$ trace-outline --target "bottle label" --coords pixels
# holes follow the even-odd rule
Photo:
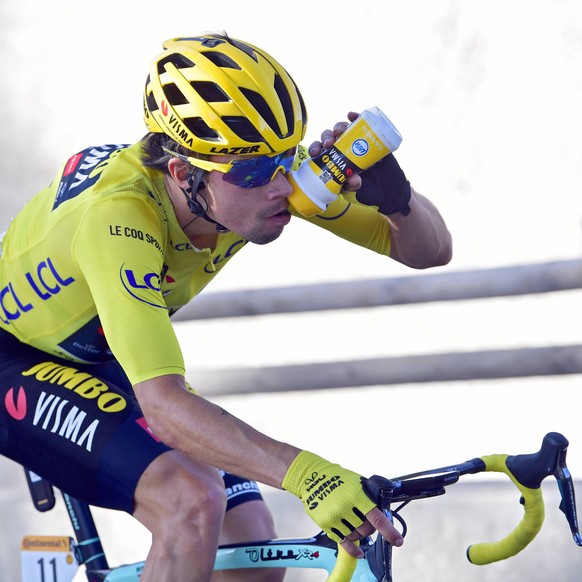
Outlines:
[[[366,110],[354,121],[347,128],[338,138],[333,146],[316,157],[304,161],[297,171],[291,172],[290,180],[294,186],[294,190],[289,199],[290,205],[306,216],[310,216],[325,209],[340,193],[344,183],[350,176],[368,168],[398,148],[402,140],[399,132],[379,108],[373,107]]]
[[[319,174],[319,178],[324,184],[328,184],[332,180],[341,188],[346,180],[348,178],[355,173],[361,172],[362,168],[353,163],[348,157],[335,147],[331,147],[330,149],[325,151],[322,155],[310,161],[314,166],[312,170]],[[329,190],[336,190],[336,188],[328,186]]]

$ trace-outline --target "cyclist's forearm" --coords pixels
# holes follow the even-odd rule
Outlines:
[[[236,474],[276,487],[280,487],[289,466],[301,450],[290,445],[275,440],[261,433],[216,405],[185,390],[183,377],[169,374],[134,385],[135,392],[151,430],[164,442],[173,448],[183,451],[200,461]]]
[[[388,217],[391,228],[391,248],[390,257],[412,268],[422,269],[447,264],[452,258],[452,241],[451,236],[443,219],[436,207],[426,198],[412,190],[410,204],[411,212],[406,216],[396,213]]]

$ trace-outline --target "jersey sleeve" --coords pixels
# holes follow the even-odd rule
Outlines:
[[[391,247],[390,238],[390,226],[387,218],[378,211],[376,207],[363,205],[356,200],[355,193],[342,193],[335,201],[331,203],[323,213],[310,217],[299,216],[305,220],[329,231],[342,238],[383,255],[389,256]]]
[[[161,375],[185,373],[181,350],[171,323],[163,295],[164,261],[162,248],[150,242],[164,240],[163,222],[148,202],[136,196],[119,195],[96,201],[86,212],[73,241],[73,254],[89,286],[104,333],[110,348],[133,384]]]
[[[346,240],[383,255],[389,256],[390,250],[390,225],[388,219],[378,211],[377,207],[364,205],[357,201],[355,192],[342,192],[335,201],[328,205],[325,212],[311,217],[306,217],[294,211],[294,215],[325,229]],[[293,167],[294,171],[309,157],[307,149],[300,144]]]

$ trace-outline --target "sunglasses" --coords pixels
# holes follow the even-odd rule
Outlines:
[[[242,188],[253,188],[263,186],[272,181],[279,170],[285,173],[290,172],[295,158],[296,148],[292,148],[282,153],[237,159],[224,163],[210,161],[180,154],[166,148],[162,148],[165,152],[205,171],[215,170],[223,173],[223,180],[229,183]]]

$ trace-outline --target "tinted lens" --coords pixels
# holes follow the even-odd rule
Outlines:
[[[223,175],[223,180],[227,182],[243,188],[252,188],[262,186],[268,184],[273,178],[278,168],[283,168],[285,173],[290,171],[295,157],[294,153],[286,152],[273,156],[262,156],[251,158],[244,160],[236,160],[229,171]]]

